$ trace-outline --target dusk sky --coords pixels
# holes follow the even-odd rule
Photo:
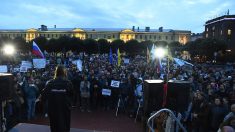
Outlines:
[[[51,28],[55,25],[59,28],[128,28],[132,28],[132,26],[143,28],[148,26],[152,29],[157,29],[162,26],[166,29],[190,30],[194,33],[199,33],[204,31],[204,23],[209,19],[223,15],[230,9],[230,14],[235,14],[235,0],[1,0],[0,17],[0,29],[18,29],[39,28],[43,24]]]

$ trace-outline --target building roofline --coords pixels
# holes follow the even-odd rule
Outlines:
[[[208,25],[222,21],[228,21],[235,20],[235,15],[223,15],[225,16],[217,17],[217,18],[206,21],[205,25],[204,26]]]

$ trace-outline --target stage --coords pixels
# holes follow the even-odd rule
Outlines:
[[[32,124],[26,123],[20,123],[18,124],[8,132],[50,132],[50,130],[49,126],[45,125]],[[75,128],[71,128],[70,131],[71,132],[112,132],[110,131],[103,131],[91,130],[79,129]]]

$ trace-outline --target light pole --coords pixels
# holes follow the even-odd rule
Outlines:
[[[13,55],[15,52],[15,48],[11,45],[5,45],[3,48],[3,50],[4,54],[9,55]]]
[[[4,54],[6,58],[9,58],[5,61],[7,62],[11,62],[13,58],[12,57],[15,53],[15,47],[10,44],[6,44],[3,48],[3,54]]]
[[[168,48],[168,44],[166,48],[159,47],[155,49],[154,56],[159,59],[161,59],[165,57],[166,55],[167,59],[167,66],[166,77],[166,81],[165,79],[166,83],[167,83],[169,79],[169,59]]]

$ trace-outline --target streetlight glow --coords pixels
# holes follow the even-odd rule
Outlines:
[[[156,48],[154,54],[155,56],[159,58],[163,58],[166,54],[166,50],[160,47],[158,48]]]
[[[13,55],[15,51],[15,48],[11,45],[8,45],[4,46],[3,50],[6,55]]]

